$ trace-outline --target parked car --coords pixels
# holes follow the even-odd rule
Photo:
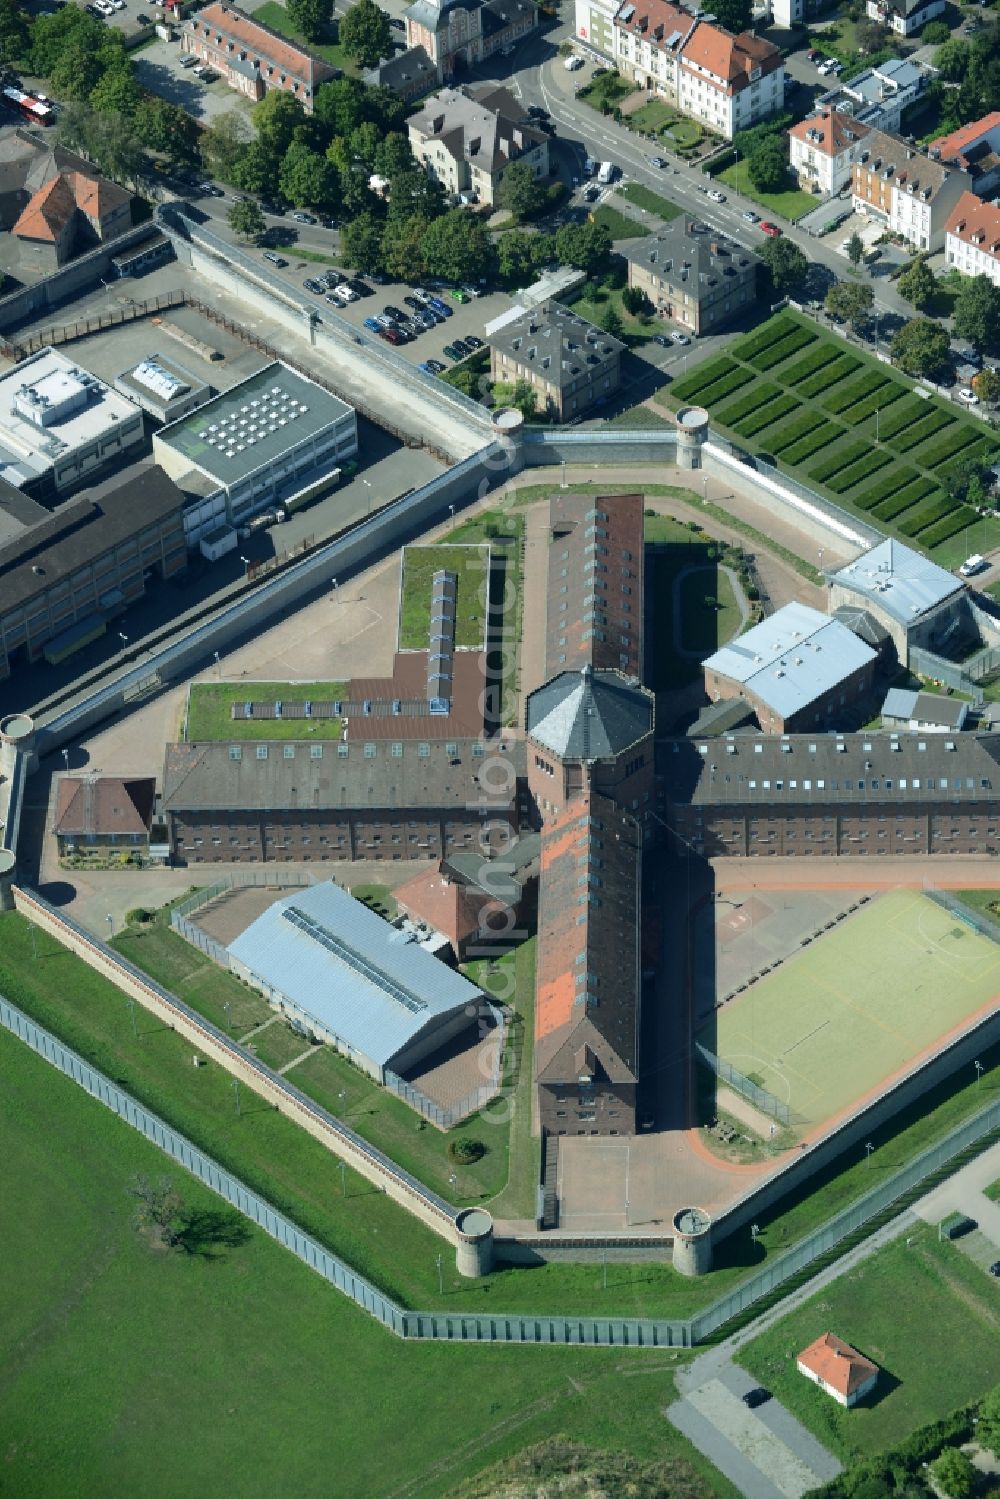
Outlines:
[[[957,399],[970,406],[979,405],[979,399],[971,388],[960,388],[956,393]]]
[[[528,116],[534,119],[540,120],[550,118],[550,112],[546,109],[537,105],[528,106],[527,112]]]
[[[449,288],[449,294],[453,300],[461,304],[466,303],[469,299],[468,294],[459,287]]]
[[[427,367],[431,373],[437,375],[441,373],[446,369],[446,365],[441,361],[434,359],[430,359],[426,361]]]
[[[317,221],[315,216],[304,211],[298,210],[292,213],[292,218],[297,222],[312,225],[316,224]]]
[[[287,211],[286,206],[273,200],[265,200],[261,199],[261,210],[272,216],[284,217]]]
[[[670,348],[672,341],[669,336],[662,334],[656,334],[652,336],[651,341],[664,348]]]
[[[398,326],[412,338],[416,338],[422,335],[426,331],[422,324],[415,319],[407,317],[403,319]]]
[[[816,48],[810,48],[807,53],[807,57],[809,61],[814,62],[818,61],[822,56],[821,52]]]
[[[463,353],[459,351],[457,347],[451,344],[444,346],[443,352],[451,361],[457,361],[464,357]]]
[[[441,299],[435,296],[431,298],[431,305],[434,310],[441,313],[446,318],[450,318],[453,314],[453,309]]]
[[[383,310],[385,316],[391,318],[394,322],[398,322],[402,321],[405,315],[401,310],[392,304],[387,304]]]
[[[364,281],[357,277],[352,277],[347,280],[347,284],[357,297],[363,298],[374,294],[369,286]]]
[[[196,55],[188,53],[181,56],[179,60],[179,67],[186,69],[195,67],[197,63],[197,59]],[[88,12],[99,16],[100,12],[95,4],[88,4],[86,8]]]
[[[685,346],[689,345],[691,341],[688,335],[678,330],[673,330],[670,336],[672,342],[676,344]]]
[[[769,237],[779,237],[783,232],[780,227],[769,221],[763,221],[760,226],[762,233]]]
[[[751,224],[757,224],[761,222],[760,215],[751,210],[745,210],[742,215],[743,220]]]
[[[586,202],[593,202],[597,200],[600,195],[600,189],[596,186],[592,184],[585,188],[582,196]]]
[[[201,80],[204,84],[209,85],[220,79],[221,74],[209,67],[201,73]]]
[[[1000,1260],[998,1260],[989,1265],[989,1272],[991,1276],[1000,1278]]]
[[[576,71],[583,67],[584,61],[582,57],[577,54],[573,54],[565,59],[564,66],[567,71]]]
[[[404,334],[399,330],[393,327],[384,327],[379,330],[379,336],[387,342],[394,346],[400,345],[407,341]]]
[[[285,268],[288,264],[288,260],[272,251],[264,251],[263,258],[268,262],[279,268]]]
[[[374,317],[369,317],[364,319],[364,326],[371,331],[377,333],[379,332],[381,326]]]
[[[714,203],[721,204],[726,201],[726,195],[717,189],[712,188],[707,191],[707,195]]]
[[[465,293],[468,298],[476,299],[482,295],[482,289],[470,283],[462,283],[458,289]]]
[[[649,156],[649,163],[653,168],[662,169],[666,167],[667,163],[665,159],[659,156]]]
[[[311,278],[304,279],[303,285],[306,290],[315,295],[323,295],[325,290],[323,283]]]
[[[766,1389],[762,1387],[756,1387],[746,1392],[742,1397],[742,1400],[745,1405],[752,1409],[756,1408],[769,1401],[772,1397],[770,1392]]]
[[[395,30],[401,31],[405,31],[405,22],[401,19],[394,17],[390,19],[390,27]]]
[[[426,310],[422,310],[414,315],[415,320],[428,332],[437,326],[439,319],[434,313]]]
[[[467,335],[464,339],[466,346],[474,351],[481,349],[484,345],[484,341],[476,335]]]
[[[422,310],[424,304],[422,300],[412,295],[408,295],[403,298],[404,305],[418,311]]]

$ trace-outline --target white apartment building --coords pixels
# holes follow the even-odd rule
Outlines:
[[[945,0],[867,0],[866,10],[868,18],[900,35],[909,37],[920,31],[925,23],[940,15],[945,9]]]
[[[962,194],[945,226],[945,256],[947,265],[958,269],[962,274],[970,276],[986,275],[995,286],[1000,287],[1000,206],[983,203],[973,192],[967,191]]]
[[[680,110],[727,139],[781,109],[784,101],[784,66],[781,52],[772,44],[747,32],[735,37],[715,26],[700,21],[679,51],[677,103]]]
[[[771,16],[774,25],[784,28],[790,28],[801,23],[805,16],[805,5],[804,0],[772,0],[771,7]]]
[[[831,197],[850,184],[853,163],[860,158],[869,129],[853,117],[827,108],[789,128],[790,164],[801,188]]]
[[[615,65],[620,75],[644,89],[676,104],[678,95],[678,62],[681,49],[698,24],[691,14],[666,0],[642,0],[637,4],[628,0],[618,7],[613,21]]]
[[[962,194],[971,185],[968,173],[929,158],[899,138],[874,129],[869,135],[859,158],[852,166],[852,195],[854,210],[886,224],[890,231],[899,234],[919,250],[936,250],[944,245],[945,225]]]

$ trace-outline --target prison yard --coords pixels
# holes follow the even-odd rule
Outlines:
[[[980,1014],[985,1014],[1000,992],[1000,948],[961,919],[920,892],[901,890],[881,894],[800,948],[793,956],[722,1006],[698,1035],[700,1042],[788,1108],[792,1123],[812,1129],[847,1111]]]
[[[931,395],[891,369],[791,311],[783,311],[674,384],[670,392],[676,400],[706,406],[714,423],[740,446],[767,458],[808,486],[888,533],[925,550],[944,568],[953,568],[973,551],[987,552],[1000,544],[1000,520],[982,517],[947,494],[947,480],[956,469],[971,462],[988,465],[1000,458],[1000,441],[983,423]]]
[[[400,650],[427,650],[431,621],[431,606],[434,575],[442,570],[456,575],[455,645],[459,648],[484,649],[489,597],[489,548],[481,545],[445,543],[431,546],[409,546],[403,549],[398,641]]]

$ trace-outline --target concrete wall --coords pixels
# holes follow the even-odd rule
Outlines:
[[[740,460],[723,440],[714,434],[702,451],[703,470],[709,475],[732,485],[777,511],[786,508],[793,512],[796,525],[813,537],[818,547],[829,545],[832,538],[865,551],[883,540],[882,533],[860,521],[797,482],[788,475],[762,467],[756,468]]]
[[[0,331],[6,332],[26,322],[36,319],[89,287],[97,285],[101,277],[108,276],[111,259],[160,232],[152,221],[132,229],[72,262],[67,266],[42,280],[0,299]]]

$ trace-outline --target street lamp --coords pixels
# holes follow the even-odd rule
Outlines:
[[[220,652],[216,649],[213,653],[217,669],[217,679],[221,681],[221,675]]]
[[[235,1107],[237,1115],[241,1115],[240,1090],[240,1084],[239,1079],[234,1077],[231,1082],[235,1097]]]
[[[62,751],[66,773],[68,773],[69,769],[69,755],[70,753],[68,747],[64,747]]]
[[[436,1258],[436,1266],[438,1274],[439,1290],[439,1294],[443,1296],[443,1256],[439,1253]]]
[[[109,939],[113,932],[114,919],[112,914],[108,912],[106,919],[109,931]]]
[[[983,1064],[977,1058],[973,1063],[976,1073],[976,1078],[977,1088],[980,1082],[983,1070]]]
[[[123,644],[123,646],[127,646],[128,642],[128,637],[123,632],[119,631],[118,632],[119,637]]]
[[[875,414],[875,430],[876,442],[879,442],[879,423],[880,413],[879,409],[876,409]]]
[[[250,565],[250,560],[241,554],[239,559],[244,565],[247,572],[248,573]]]
[[[343,1197],[346,1198],[347,1194],[346,1181],[346,1162],[340,1160],[337,1162],[340,1173]]]
[[[566,476],[566,464],[565,460],[561,460],[561,488],[565,489],[567,487]]]
[[[453,503],[448,506],[450,518],[452,522],[454,521],[455,507]]]
[[[760,1227],[757,1223],[753,1223],[750,1228],[752,1241],[755,1245],[760,1233]]]
[[[865,1144],[866,1158],[866,1167],[870,1166],[870,1157],[875,1147],[870,1141]]]
[[[704,475],[702,480],[703,486],[703,503],[707,504],[707,492],[708,476]]]

